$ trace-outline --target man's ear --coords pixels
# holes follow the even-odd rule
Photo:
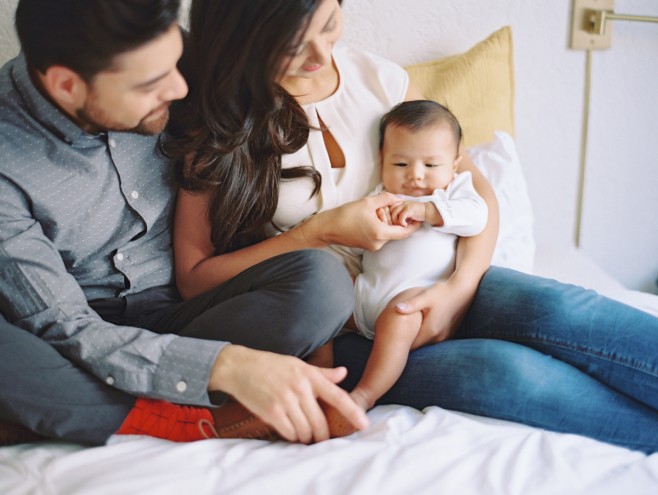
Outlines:
[[[39,75],[45,90],[50,96],[54,100],[64,108],[81,106],[86,98],[88,90],[88,85],[81,77],[78,73],[66,67],[59,65],[53,65],[46,70],[45,74],[41,73]]]

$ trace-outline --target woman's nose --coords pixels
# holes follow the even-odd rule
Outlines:
[[[311,56],[313,61],[317,63],[322,65],[326,65],[330,62],[332,49],[331,44],[323,40],[319,40],[311,44],[312,52]]]

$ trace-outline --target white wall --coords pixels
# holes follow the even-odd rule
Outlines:
[[[574,238],[584,95],[585,52],[569,50],[571,0],[345,0],[346,38],[349,43],[383,54],[404,65],[464,51],[503,25],[512,25],[515,45],[516,84],[516,139],[528,182],[536,218],[535,232],[539,243],[562,245],[572,243]],[[590,128],[581,248],[611,274],[629,288],[658,292],[655,283],[658,273],[658,82],[658,25],[615,21],[611,49],[593,53],[593,66]],[[616,12],[658,16],[658,0],[615,0]]]
[[[512,25],[515,45],[516,81],[516,138],[535,211],[537,242],[559,246],[572,244],[574,236],[582,122],[585,52],[569,50],[571,0],[344,0],[347,43],[377,52],[405,65],[464,51],[503,25]],[[614,21],[612,49],[593,53],[592,105],[581,248],[628,288],[657,292],[655,282],[658,274],[658,82],[658,24]],[[0,62],[17,52],[11,21],[16,0],[2,0],[0,6]],[[658,16],[658,0],[615,0],[616,12]]]

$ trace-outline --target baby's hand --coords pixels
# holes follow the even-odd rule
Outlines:
[[[417,222],[423,222],[426,218],[426,203],[414,201],[405,201],[390,207],[390,216],[393,223],[392,224],[405,227],[409,224]]]
[[[391,216],[390,207],[388,206],[384,206],[386,207],[381,207],[376,210],[377,216],[379,220],[389,225],[394,225]]]

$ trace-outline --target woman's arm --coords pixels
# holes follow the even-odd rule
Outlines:
[[[209,193],[193,193],[179,188],[174,224],[174,246],[176,283],[182,298],[187,299],[211,289],[264,260],[286,252],[307,247],[316,247],[300,238],[298,230],[293,229],[284,236],[279,236],[246,248],[220,255],[215,255],[215,250],[211,240],[211,225],[207,215]]]
[[[469,280],[473,288],[473,295],[482,276],[489,266],[492,258],[498,234],[499,224],[499,214],[498,203],[493,188],[468,156],[465,153],[460,166],[462,170],[471,172],[475,189],[484,200],[488,209],[488,220],[484,229],[479,235],[471,237],[459,237],[457,249],[456,270],[453,276],[460,279]]]
[[[312,216],[299,225],[283,233],[251,246],[225,254],[215,255],[211,239],[211,227],[207,214],[209,195],[205,193],[192,193],[181,189],[178,194],[174,224],[175,271],[178,290],[183,298],[187,299],[211,289],[260,262],[283,253],[306,248],[320,248],[332,244],[338,244],[372,250],[378,249],[388,240],[405,238],[417,229],[417,224],[406,227],[388,225],[378,219],[376,209],[400,202],[396,196],[388,193],[367,197]]]

